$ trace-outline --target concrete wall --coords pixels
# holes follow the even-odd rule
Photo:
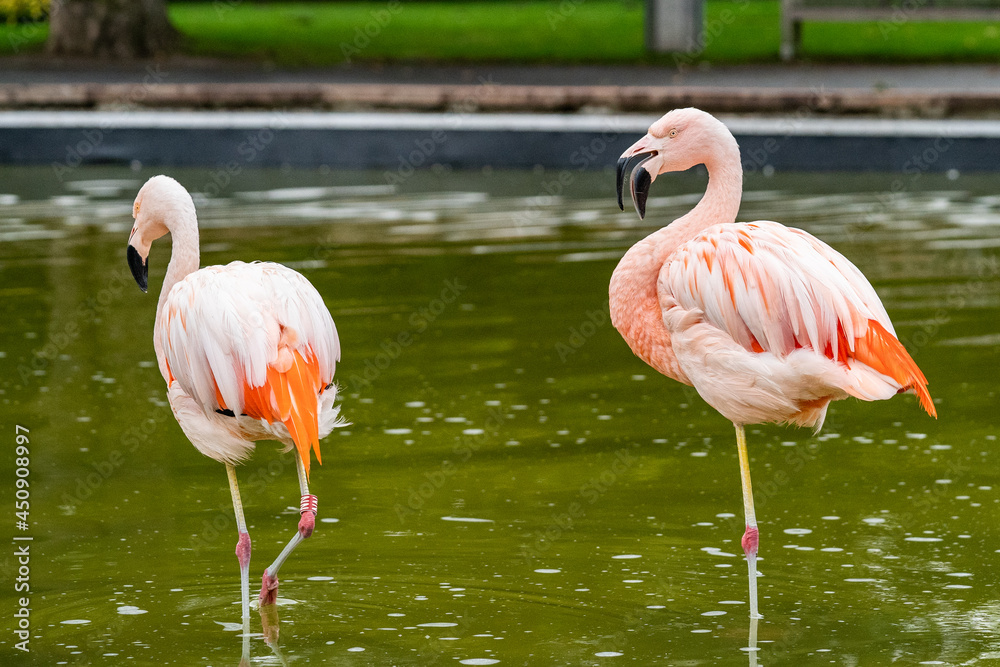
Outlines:
[[[0,164],[48,164],[57,170],[83,164],[127,164],[247,168],[261,166],[328,167],[342,169],[421,169],[437,163],[459,168],[495,167],[527,170],[538,164],[548,168],[597,169],[612,167],[621,153],[646,131],[654,116],[566,116],[555,114],[411,114],[263,113],[223,114],[207,112],[0,112]],[[822,171],[1000,171],[1000,121],[922,121],[750,118],[725,119],[740,144],[745,170]]]

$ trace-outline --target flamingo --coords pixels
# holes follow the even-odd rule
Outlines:
[[[249,626],[249,564],[252,551],[234,466],[249,458],[258,440],[277,440],[294,451],[301,496],[299,526],[290,541],[264,573],[259,599],[261,607],[276,603],[279,569],[293,550],[313,533],[318,506],[316,496],[309,493],[311,451],[321,464],[320,439],[345,422],[340,419],[333,376],[341,351],[335,324],[319,293],[300,273],[279,264],[233,262],[227,265],[199,268],[199,235],[194,203],[188,191],[174,179],[160,174],[149,179],[140,189],[133,205],[134,222],[127,245],[127,258],[133,276],[144,293],[148,285],[148,256],[152,242],[168,233],[172,234],[172,253],[158,300],[152,341],[173,414],[187,438],[203,454],[226,465],[238,532],[236,552],[240,568],[242,617],[245,637]]]
[[[636,243],[624,255],[610,278],[609,295],[611,321],[637,356],[665,376],[693,386],[704,400],[735,425],[746,526],[741,542],[748,566],[750,617],[759,619],[756,564],[759,542],[746,444],[745,425],[773,422],[821,429],[830,402],[852,396],[866,401],[885,400],[903,391],[914,393],[927,414],[937,417],[925,377],[896,336],[892,323],[871,284],[848,259],[807,232],[768,221],[735,223],[742,195],[742,170],[738,143],[724,124],[706,112],[691,108],[670,111],[650,126],[649,131],[622,154],[617,165],[618,206],[623,210],[623,183],[631,169],[630,191],[638,216],[643,220],[650,186],[657,175],[705,164],[710,178],[705,195],[690,212]]]

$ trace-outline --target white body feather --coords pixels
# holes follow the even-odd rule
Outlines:
[[[865,335],[872,319],[894,334],[888,315],[869,282],[852,263],[835,250],[804,231],[767,221],[715,224],[679,246],[659,272],[658,291],[665,325],[671,333],[671,344],[680,367],[702,397],[725,417],[738,424],[783,421],[821,427],[829,401],[853,396],[866,400],[889,399],[902,388],[897,381],[851,358],[846,364],[836,362],[845,341],[852,353],[855,339]],[[803,411],[803,405],[817,400],[816,409]],[[838,337],[838,326],[846,336]],[[822,353],[830,349],[832,358]]]
[[[154,329],[157,350],[161,348],[168,372],[162,363],[160,368],[168,382],[168,399],[182,430],[200,452],[221,462],[236,463],[250,456],[256,440],[275,438],[290,448],[293,444],[289,431],[281,421],[270,422],[241,415],[244,383],[257,388],[265,383],[268,365],[276,363],[282,343],[305,356],[310,349],[319,363],[323,387],[331,384],[340,354],[340,343],[334,323],[319,293],[301,274],[279,264],[234,262],[224,266],[211,266],[195,271],[176,283],[167,295]],[[335,405],[336,387],[330,387],[319,396],[319,434],[322,439],[343,422],[338,419],[339,408]],[[216,412],[222,407],[216,395],[216,385],[226,407],[235,413],[236,418]]]

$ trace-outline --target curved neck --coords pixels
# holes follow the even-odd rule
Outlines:
[[[197,221],[194,209],[185,207],[180,210],[166,223],[172,239],[171,256],[159,296],[155,318],[154,341],[154,348],[162,375],[169,385],[169,377],[159,335],[162,310],[167,297],[174,285],[191,273],[198,270],[200,265],[199,236]]]
[[[719,146],[713,159],[706,161],[709,174],[709,182],[704,196],[690,212],[635,244],[624,256],[612,276],[609,294],[609,303],[612,322],[638,356],[659,371],[682,382],[690,383],[674,357],[669,332],[664,324],[657,282],[661,269],[679,245],[689,240],[705,229],[715,224],[736,222],[742,193],[742,171],[738,146],[732,141]]]
[[[715,224],[735,222],[738,214],[742,195],[742,181],[743,175],[738,146],[734,140],[718,147],[716,154],[713,158],[705,162],[709,175],[709,181],[704,196],[691,211],[667,227],[677,229],[678,238],[677,245],[691,238],[704,229]]]

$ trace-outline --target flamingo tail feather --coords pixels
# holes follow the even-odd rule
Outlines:
[[[937,417],[935,406],[927,388],[928,381],[900,341],[875,320],[869,320],[867,331],[864,336],[856,339],[854,355],[856,359],[882,374],[892,378],[902,386],[904,390],[912,390],[916,395],[922,408],[932,417]]]
[[[283,372],[273,365],[268,366],[265,383],[257,387],[252,386],[243,378],[243,413],[255,419],[262,419],[270,423],[278,421],[285,425],[301,458],[308,478],[310,467],[311,452],[315,453],[318,462],[322,464],[319,440],[318,395],[322,386],[321,374],[318,360],[308,347],[304,357],[298,350],[290,351],[291,364]],[[217,387],[216,398],[223,409],[227,408]]]

